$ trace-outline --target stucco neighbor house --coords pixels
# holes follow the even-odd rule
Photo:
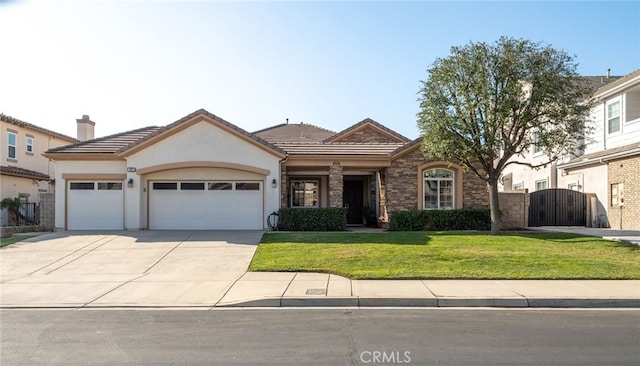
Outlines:
[[[43,157],[42,153],[48,149],[70,144],[79,140],[41,127],[4,114],[0,114],[0,129],[2,142],[0,152],[0,200],[7,198],[15,198],[19,197],[26,202],[39,204],[39,193],[53,192],[55,188],[54,175],[55,165],[47,158]],[[9,224],[8,216],[5,208],[2,212],[0,223],[3,227]]]
[[[588,120],[594,132],[588,138],[584,151],[578,151],[574,157],[567,157],[548,167],[535,170],[522,166],[510,166],[504,173],[504,191],[526,189],[533,191],[550,188],[566,188],[596,195],[590,204],[590,211],[594,213],[586,225],[597,227],[609,227],[617,229],[640,230],[640,142],[640,69],[624,76],[587,77],[594,88],[592,96],[594,103]],[[526,157],[527,161],[540,164],[545,157],[539,151],[531,151]]]
[[[45,155],[56,161],[56,181],[65,188],[56,190],[56,228],[64,229],[266,229],[268,216],[282,207],[349,207],[348,223],[362,226],[364,208],[369,206],[382,221],[393,211],[411,209],[438,209],[488,206],[485,184],[471,173],[466,173],[458,166],[431,159],[420,150],[420,140],[411,140],[372,120],[366,119],[338,133],[305,123],[293,124],[286,123],[250,133],[204,110],[199,110],[167,126],[143,128],[47,150]]]

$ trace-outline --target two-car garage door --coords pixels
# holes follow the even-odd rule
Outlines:
[[[149,229],[263,229],[263,191],[262,182],[258,181],[150,181],[149,186]]]

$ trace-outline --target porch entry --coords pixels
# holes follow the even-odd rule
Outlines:
[[[364,189],[365,180],[344,180],[343,197],[343,203],[345,208],[347,208],[347,225],[363,225]]]

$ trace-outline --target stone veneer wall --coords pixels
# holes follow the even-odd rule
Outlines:
[[[398,141],[373,129],[369,127],[366,127],[359,131],[353,133],[343,138],[338,139],[334,142],[364,143],[398,143]]]
[[[343,181],[343,168],[340,164],[340,162],[334,162],[330,168],[329,173],[329,207],[343,207],[343,190],[344,186]]]
[[[524,228],[528,227],[528,216],[530,197],[527,190],[517,190],[519,191],[499,192],[499,200],[500,210],[502,214],[502,229]]]
[[[640,177],[638,173],[640,170],[640,156],[635,156],[609,162],[608,167],[608,195],[611,195],[611,184],[624,183],[623,194],[624,203],[623,207],[609,203],[608,212],[609,223],[612,229],[633,230],[640,230]],[[609,202],[611,202],[611,197],[609,197]]]
[[[392,161],[390,167],[386,168],[385,176],[386,190],[386,204],[388,213],[390,214],[395,211],[406,210],[413,210],[418,209],[418,199],[418,167],[432,161],[438,160],[427,157],[418,147],[416,149]],[[472,207],[488,207],[488,195],[486,184],[472,172],[463,172],[463,207],[467,208]]]
[[[39,223],[41,227],[45,230],[50,230],[55,228],[55,193],[39,193]]]

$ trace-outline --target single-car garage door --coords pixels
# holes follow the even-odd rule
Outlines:
[[[124,207],[123,182],[69,181],[67,200],[67,230],[90,230],[94,229],[103,230],[122,230],[124,223]]]
[[[252,229],[259,230],[263,228],[263,182],[251,181],[152,181],[149,185],[149,229],[197,229],[201,230],[238,229]]]

